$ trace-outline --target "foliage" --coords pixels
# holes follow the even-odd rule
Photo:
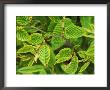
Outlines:
[[[16,73],[19,74],[94,74],[94,17],[92,16],[17,16],[16,19]]]

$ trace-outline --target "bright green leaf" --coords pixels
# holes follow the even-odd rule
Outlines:
[[[80,73],[86,70],[90,63],[91,62],[88,62],[84,64],[81,68],[79,72]]]
[[[25,46],[21,48],[16,52],[19,53],[26,53],[31,52],[33,54],[35,51],[33,46],[31,45],[25,45]]]
[[[19,69],[18,70],[19,73],[26,74],[31,74],[37,72],[42,72],[44,69],[44,67],[40,65],[33,65],[35,66],[31,66],[23,67]]]
[[[55,54],[52,48],[50,46],[50,59],[48,65],[52,67],[55,63],[56,59],[55,61]]]
[[[28,42],[31,43],[33,45],[41,44],[43,41],[44,40],[42,34],[37,33],[33,33],[31,36],[31,40]]]
[[[31,59],[33,57],[30,55],[20,55],[19,57],[21,61],[26,61]]]
[[[39,59],[44,66],[47,66],[50,59],[50,49],[48,45],[42,45],[39,50]]]
[[[59,48],[64,45],[65,41],[62,37],[52,37],[51,42],[51,43],[53,50],[55,50]]]
[[[29,17],[27,16],[17,16],[16,19],[17,25],[27,25],[29,22]]]
[[[60,20],[55,27],[53,31],[53,34],[57,36],[60,36],[62,32],[63,28],[62,30],[62,22]]]
[[[69,39],[72,38],[78,38],[82,36],[82,31],[81,27],[75,25],[70,21],[72,20],[66,19],[65,20],[65,29],[64,34],[65,38]]]
[[[69,64],[65,65],[67,64],[62,64],[61,67],[64,71],[66,73],[71,74],[75,74],[76,70],[77,72],[78,64],[78,57],[76,56],[74,56]]]
[[[86,51],[79,51],[78,53],[81,58],[86,58]]]
[[[22,41],[26,41],[30,40],[30,37],[28,33],[24,30],[17,30],[17,39]]]
[[[57,59],[56,63],[61,63],[69,60],[72,56],[72,54],[71,56],[72,52],[70,48],[65,48],[61,50],[60,50],[58,54],[57,54],[55,58]]]

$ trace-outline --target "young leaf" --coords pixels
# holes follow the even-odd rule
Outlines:
[[[75,74],[76,70],[77,72],[78,64],[78,57],[76,56],[74,56],[69,64],[65,65],[66,64],[62,64],[61,67],[64,71],[66,73],[71,74]]]
[[[17,15],[16,20],[17,25],[27,25],[29,22],[29,17],[27,16],[18,16]]]
[[[79,72],[80,73],[81,73],[86,70],[87,67],[89,66],[90,62],[88,62],[84,64],[81,68]]]
[[[64,20],[64,26],[65,28],[72,24],[73,24],[71,20],[72,19],[66,18]]]
[[[44,67],[40,65],[33,65],[35,66],[31,66],[23,67],[19,69],[18,70],[17,72],[24,74],[31,74],[37,72],[42,72],[43,69],[44,71]]]
[[[72,38],[78,38],[82,36],[82,29],[78,26],[74,25],[69,19],[66,19],[65,22],[65,29],[64,34],[65,38],[69,39]]]
[[[22,41],[26,41],[30,40],[30,37],[28,33],[24,30],[17,30],[17,39]]]
[[[28,42],[31,43],[33,45],[41,44],[43,41],[44,40],[42,34],[37,33],[33,33],[31,36],[31,40]]]
[[[21,48],[16,52],[19,53],[24,53],[31,52],[33,54],[35,51],[33,46],[31,45],[25,45],[25,46]]]
[[[42,45],[39,50],[39,59],[44,66],[47,66],[50,59],[50,49],[48,45]]]
[[[72,56],[72,54],[71,56],[72,52],[70,48],[65,48],[61,50],[60,50],[58,54],[57,54],[55,58],[57,59],[56,63],[61,63],[69,60]]]
[[[69,39],[72,38],[78,38],[82,36],[82,30],[78,27],[72,24],[70,25],[66,28],[65,29],[65,34],[64,32],[65,38]]]
[[[65,41],[62,37],[52,37],[51,41],[51,45],[54,51],[55,50],[59,48],[64,45]]]
[[[62,32],[62,22],[60,20],[55,27],[53,31],[53,34],[57,36],[60,36]]]

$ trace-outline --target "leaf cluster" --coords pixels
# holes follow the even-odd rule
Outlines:
[[[93,74],[94,72],[94,17],[92,16],[17,16],[16,19],[16,73],[19,74]]]

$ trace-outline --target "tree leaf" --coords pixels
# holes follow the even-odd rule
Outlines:
[[[59,48],[64,45],[65,41],[62,37],[52,37],[51,41],[51,45],[54,51],[55,50]]]
[[[86,58],[86,51],[79,51],[78,53],[81,58]]]
[[[87,51],[86,50],[86,54],[92,56],[90,55],[94,56],[94,42],[91,42],[91,43]]]
[[[31,52],[32,54],[35,53],[34,47],[31,45],[25,45],[25,46],[21,48],[16,52],[19,53],[26,53]]]
[[[31,59],[32,57],[33,56],[28,54],[26,55],[20,55],[22,54],[16,56],[19,57],[21,61],[26,61]]]
[[[17,30],[17,39],[22,41],[26,41],[30,40],[30,37],[28,33],[24,30]]]
[[[60,20],[55,27],[53,31],[53,34],[57,36],[60,36],[62,32],[62,22]]]
[[[32,26],[24,26],[24,29],[29,33],[34,33],[38,31],[39,29],[39,28]]]
[[[23,67],[19,69],[18,70],[19,73],[26,74],[31,74],[37,72],[42,72],[43,69],[44,71],[44,67],[40,65],[33,65],[35,66],[31,66]]]
[[[71,20],[72,19],[66,18],[64,20],[64,26],[65,28],[72,24],[73,24]]]
[[[23,42],[19,40],[16,38],[16,46],[23,46]]]
[[[72,56],[72,54],[71,56],[72,52],[70,48],[65,48],[61,50],[60,50],[58,54],[57,54],[55,58],[57,59],[56,63],[61,63],[69,60]]]
[[[31,40],[28,42],[31,43],[33,45],[37,45],[42,43],[44,39],[43,38],[42,34],[37,33],[33,33],[32,35],[31,33]]]
[[[91,43],[87,51],[86,52],[87,57],[88,55],[90,62],[91,60],[93,64],[94,62],[94,42],[91,42]]]
[[[39,59],[44,66],[47,66],[50,59],[50,49],[48,45],[42,45],[39,50]]]
[[[91,62],[88,62],[84,64],[81,68],[79,72],[80,73],[81,73],[86,70],[90,63]]]
[[[69,64],[65,65],[66,64],[62,64],[61,67],[64,71],[65,72],[69,74],[75,74],[76,70],[77,72],[78,64],[78,57],[76,56],[74,56]]]
[[[53,32],[53,31],[55,27],[56,23],[55,23],[51,21],[48,27],[47,31],[49,32]]]
[[[50,59],[48,64],[51,68],[55,63],[56,61],[55,57],[55,54],[52,48],[50,46]]]
[[[37,61],[39,57],[38,53],[36,53],[34,59],[34,60],[37,64]]]
[[[29,17],[27,16],[16,16],[16,21],[17,25],[27,25],[29,22]]]
[[[90,28],[90,24],[92,24],[92,18],[94,17],[88,16],[80,16],[80,20],[82,27],[86,28]]]
[[[27,66],[32,66],[34,63],[35,62],[34,57],[29,61],[29,62]]]
[[[64,34],[65,38],[69,39],[72,38],[78,38],[82,36],[82,31],[81,27],[75,25],[70,21],[72,20],[66,19],[65,20],[65,29]]]

